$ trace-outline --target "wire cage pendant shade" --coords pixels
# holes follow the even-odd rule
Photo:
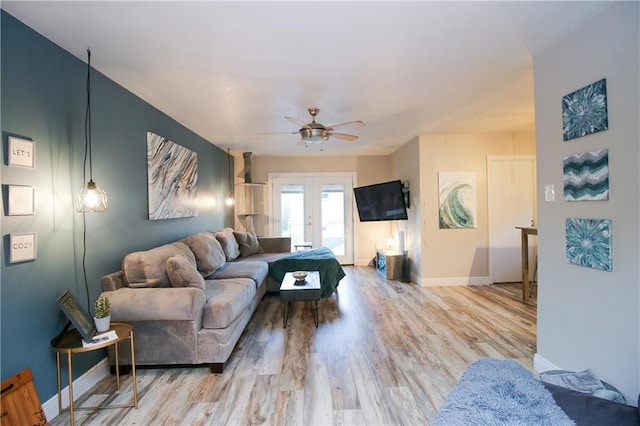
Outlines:
[[[232,192],[229,192],[225,200],[225,204],[230,207],[235,205],[235,200]]]
[[[76,208],[79,213],[107,212],[107,193],[101,189],[91,180],[87,184],[87,185],[80,189],[77,195],[76,204]]]
[[[88,60],[87,65],[87,102],[85,120],[85,150],[83,168],[83,181],[86,177],[86,172],[87,158],[89,163],[89,180],[86,185],[81,188],[76,197],[76,210],[81,213],[107,212],[107,193],[96,185],[92,178],[92,150],[91,127],[90,75],[91,65],[91,50],[87,49]]]

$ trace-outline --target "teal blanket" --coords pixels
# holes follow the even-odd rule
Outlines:
[[[340,280],[346,275],[343,269],[333,253],[329,248],[322,247],[316,249],[297,251],[288,256],[270,263],[269,271],[269,275],[279,282],[282,282],[286,273],[300,270],[305,271],[319,271],[321,286],[321,299],[330,296],[338,285]]]

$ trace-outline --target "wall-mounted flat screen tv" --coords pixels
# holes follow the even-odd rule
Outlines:
[[[402,183],[399,179],[398,180],[354,188],[354,194],[359,217],[361,222],[375,221],[404,220],[408,219]]]

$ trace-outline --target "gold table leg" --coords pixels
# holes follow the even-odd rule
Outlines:
[[[70,425],[74,426],[74,418],[73,395],[73,387],[72,364],[72,356],[71,351],[67,351],[68,367],[68,384],[69,392],[68,390],[69,398]]]
[[[57,379],[58,401],[58,413],[62,413],[62,406],[61,385],[61,379],[60,358],[60,352],[56,352],[57,374]]]
[[[131,331],[130,334],[131,356],[131,361],[133,386],[134,404],[135,409],[139,408],[138,407],[137,392],[137,385],[136,372],[135,359],[134,340],[133,331]]]

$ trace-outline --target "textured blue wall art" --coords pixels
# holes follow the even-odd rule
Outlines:
[[[563,139],[566,141],[608,129],[607,99],[606,88],[606,78],[587,86],[567,95],[562,98],[563,124]]]
[[[566,218],[566,256],[569,263],[607,271],[612,271],[612,221],[608,219],[592,219]]]
[[[439,172],[439,229],[474,228],[477,226],[477,201],[476,176],[475,172]]]
[[[147,132],[148,189],[149,197],[149,219],[154,220],[197,216],[197,157],[196,153],[169,140],[151,132]]]
[[[609,182],[608,149],[601,149],[599,150],[581,153],[568,156],[563,159],[563,167],[564,199],[567,201],[588,201],[609,200]]]

